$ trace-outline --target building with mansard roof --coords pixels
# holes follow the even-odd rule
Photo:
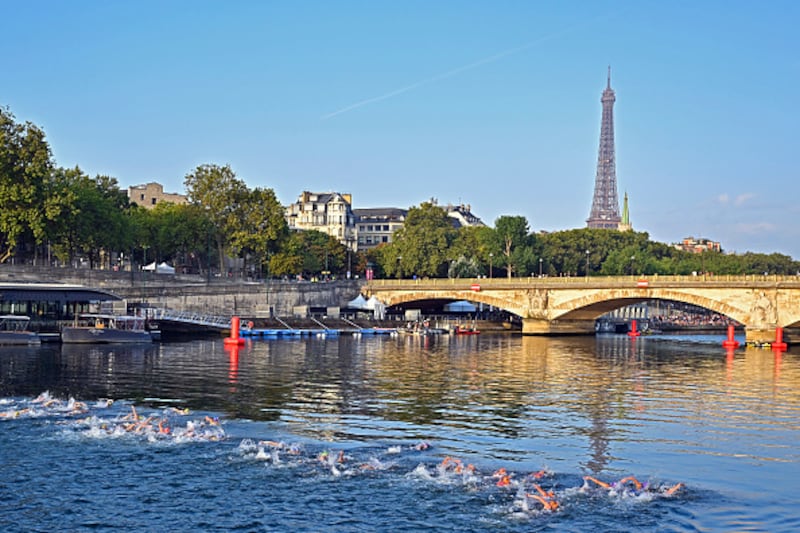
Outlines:
[[[355,219],[352,209],[352,195],[335,192],[318,193],[307,191],[303,191],[295,202],[285,207],[285,216],[290,230],[317,230],[332,236],[352,250],[356,249]]]

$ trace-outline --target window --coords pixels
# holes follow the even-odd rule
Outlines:
[[[156,197],[151,199],[151,204],[154,205],[156,205],[157,201]]]
[[[387,224],[388,225],[383,225],[382,229],[384,230],[382,231],[389,231],[389,225]]]

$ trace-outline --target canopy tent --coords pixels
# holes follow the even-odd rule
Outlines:
[[[361,293],[356,298],[348,302],[347,308],[351,309],[366,310],[369,308],[367,306],[368,302]]]
[[[366,309],[373,311],[375,318],[381,320],[385,318],[385,311],[386,307],[384,303],[383,303],[374,296],[372,296],[366,303]]]
[[[150,264],[143,266],[141,270],[148,271],[152,271],[158,274],[175,274],[175,269],[171,266],[164,262],[157,264],[154,262]]]

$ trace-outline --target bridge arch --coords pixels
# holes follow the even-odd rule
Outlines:
[[[599,291],[570,300],[552,309],[551,320],[569,320],[596,319],[606,313],[628,305],[654,300],[680,302],[697,306],[726,316],[741,323],[746,323],[748,312],[719,299],[706,296],[678,290],[663,290],[649,291],[646,295],[642,295],[640,290],[632,289],[623,291],[615,290],[612,295],[605,291]]]

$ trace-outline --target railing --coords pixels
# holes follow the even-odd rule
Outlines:
[[[230,327],[231,321],[231,317],[227,317],[214,315],[207,315],[198,313],[159,308],[151,309],[148,310],[148,314],[155,320],[167,320],[176,322],[220,328],[225,328]]]
[[[549,287],[586,286],[599,288],[634,287],[642,288],[680,286],[793,286],[800,287],[800,275],[716,275],[706,274],[686,276],[678,275],[661,275],[557,277],[549,277],[485,278],[453,278],[397,279],[374,279],[366,283],[367,288],[376,290],[385,289],[441,289],[458,290],[507,289],[523,287]]]

